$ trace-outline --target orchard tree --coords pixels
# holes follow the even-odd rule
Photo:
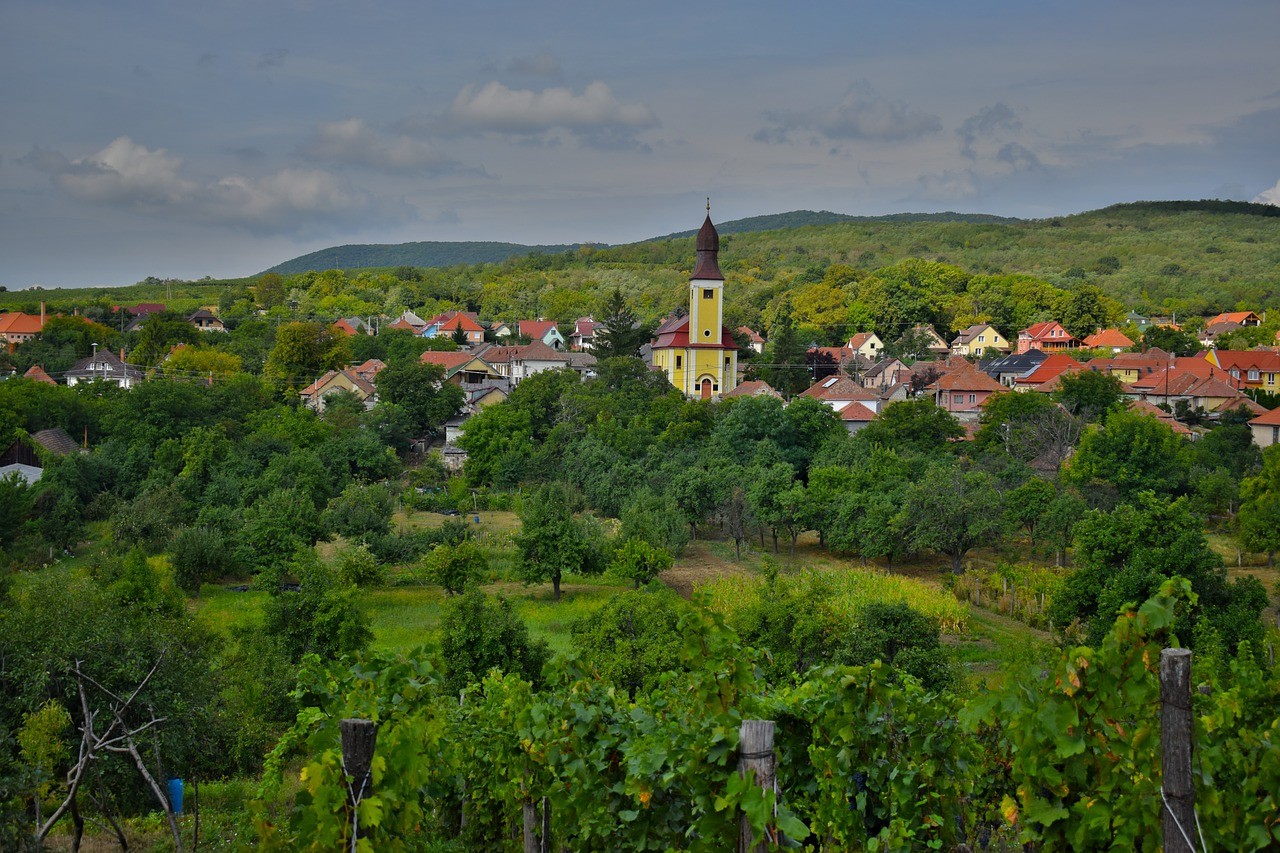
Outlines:
[[[440,635],[441,660],[445,671],[445,684],[454,695],[469,685],[479,682],[493,669],[516,675],[537,685],[542,682],[541,671],[550,654],[545,641],[530,639],[527,627],[505,597],[491,599],[478,590],[473,589],[449,603],[441,620]]]
[[[345,335],[335,333],[323,324],[312,322],[295,322],[282,325],[276,333],[275,343],[267,357],[263,370],[264,376],[279,386],[300,389],[321,376],[325,371],[337,369],[348,363],[351,357],[349,342]]]
[[[948,447],[951,441],[964,435],[964,429],[952,414],[937,406],[930,398],[922,397],[888,404],[872,422],[857,433],[856,439],[861,442],[929,454],[934,454]]]
[[[926,548],[943,554],[949,557],[952,573],[962,574],[964,557],[975,547],[993,542],[1002,532],[1002,518],[999,495],[990,476],[984,472],[967,470],[959,463],[942,460],[929,465],[921,478],[908,488],[903,512],[907,519],[909,539],[915,548]]]
[[[560,601],[562,577],[565,573],[597,574],[604,569],[598,525],[592,519],[575,517],[569,495],[565,487],[557,482],[542,486],[526,498],[521,515],[521,530],[514,538],[518,553],[517,573],[527,583],[551,582],[555,601]]]
[[[1242,545],[1251,551],[1267,553],[1269,565],[1275,565],[1275,553],[1280,550],[1280,445],[1274,445],[1264,450],[1262,471],[1256,476],[1245,480],[1241,485],[1242,502],[1239,511],[1239,525]]]
[[[672,553],[663,548],[657,548],[637,536],[625,540],[615,553],[609,568],[610,572],[624,578],[632,580],[636,589],[653,581],[660,573],[669,569],[673,563]]]
[[[480,548],[474,543],[468,540],[453,544],[441,544],[432,549],[423,559],[423,573],[427,580],[444,588],[446,595],[451,596],[461,593],[479,583],[488,571],[488,562]]]
[[[1112,483],[1124,498],[1130,498],[1147,489],[1167,496],[1184,492],[1190,473],[1188,463],[1190,452],[1186,442],[1153,416],[1113,409],[1106,417],[1101,428],[1085,433],[1066,471],[1069,481],[1082,487],[1097,481]]]

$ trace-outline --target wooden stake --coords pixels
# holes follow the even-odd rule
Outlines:
[[[740,726],[739,771],[746,779],[754,778],[756,785],[767,792],[776,788],[776,756],[774,752],[774,721],[744,720]],[[776,844],[777,838],[755,840],[750,822],[744,813],[739,820],[739,853],[754,853],[766,850],[770,841]]]
[[[1160,679],[1161,683],[1161,716],[1163,839],[1165,853],[1195,853],[1196,830],[1192,770],[1191,652],[1186,649],[1163,649],[1161,655]]]
[[[373,721],[360,719],[342,719],[340,724],[341,745],[344,771],[351,778],[348,798],[353,816],[353,823],[359,828],[354,816],[361,800],[372,791],[371,769],[376,743],[376,725]],[[356,839],[364,835],[364,831],[357,831],[352,835],[352,848],[355,848]]]

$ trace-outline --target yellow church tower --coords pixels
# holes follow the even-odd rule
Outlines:
[[[689,398],[712,399],[732,390],[737,385],[737,348],[730,331],[724,327],[723,297],[724,279],[718,266],[719,237],[710,219],[709,211],[696,239],[696,261],[689,287],[689,310],[687,316],[668,320],[657,329],[652,349],[654,366],[663,372],[671,383]]]

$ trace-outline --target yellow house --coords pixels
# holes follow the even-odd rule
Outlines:
[[[662,371],[671,383],[689,398],[708,399],[722,395],[735,387],[737,379],[737,348],[730,331],[723,326],[723,301],[724,279],[718,267],[718,234],[708,214],[696,239],[696,264],[689,285],[689,312],[687,316],[669,320],[658,328],[652,350],[654,367]]]
[[[1009,342],[992,325],[985,323],[979,323],[971,326],[959,332],[956,338],[951,342],[951,351],[953,355],[982,357],[989,350],[1004,354],[1010,352],[1011,348]]]

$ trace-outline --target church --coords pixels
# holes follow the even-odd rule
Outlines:
[[[724,278],[718,266],[719,237],[710,217],[709,212],[696,238],[696,262],[689,286],[689,307],[687,316],[669,319],[656,330],[652,351],[653,366],[665,375],[671,383],[690,399],[710,399],[731,391],[737,383],[737,347],[729,329],[724,327]]]

